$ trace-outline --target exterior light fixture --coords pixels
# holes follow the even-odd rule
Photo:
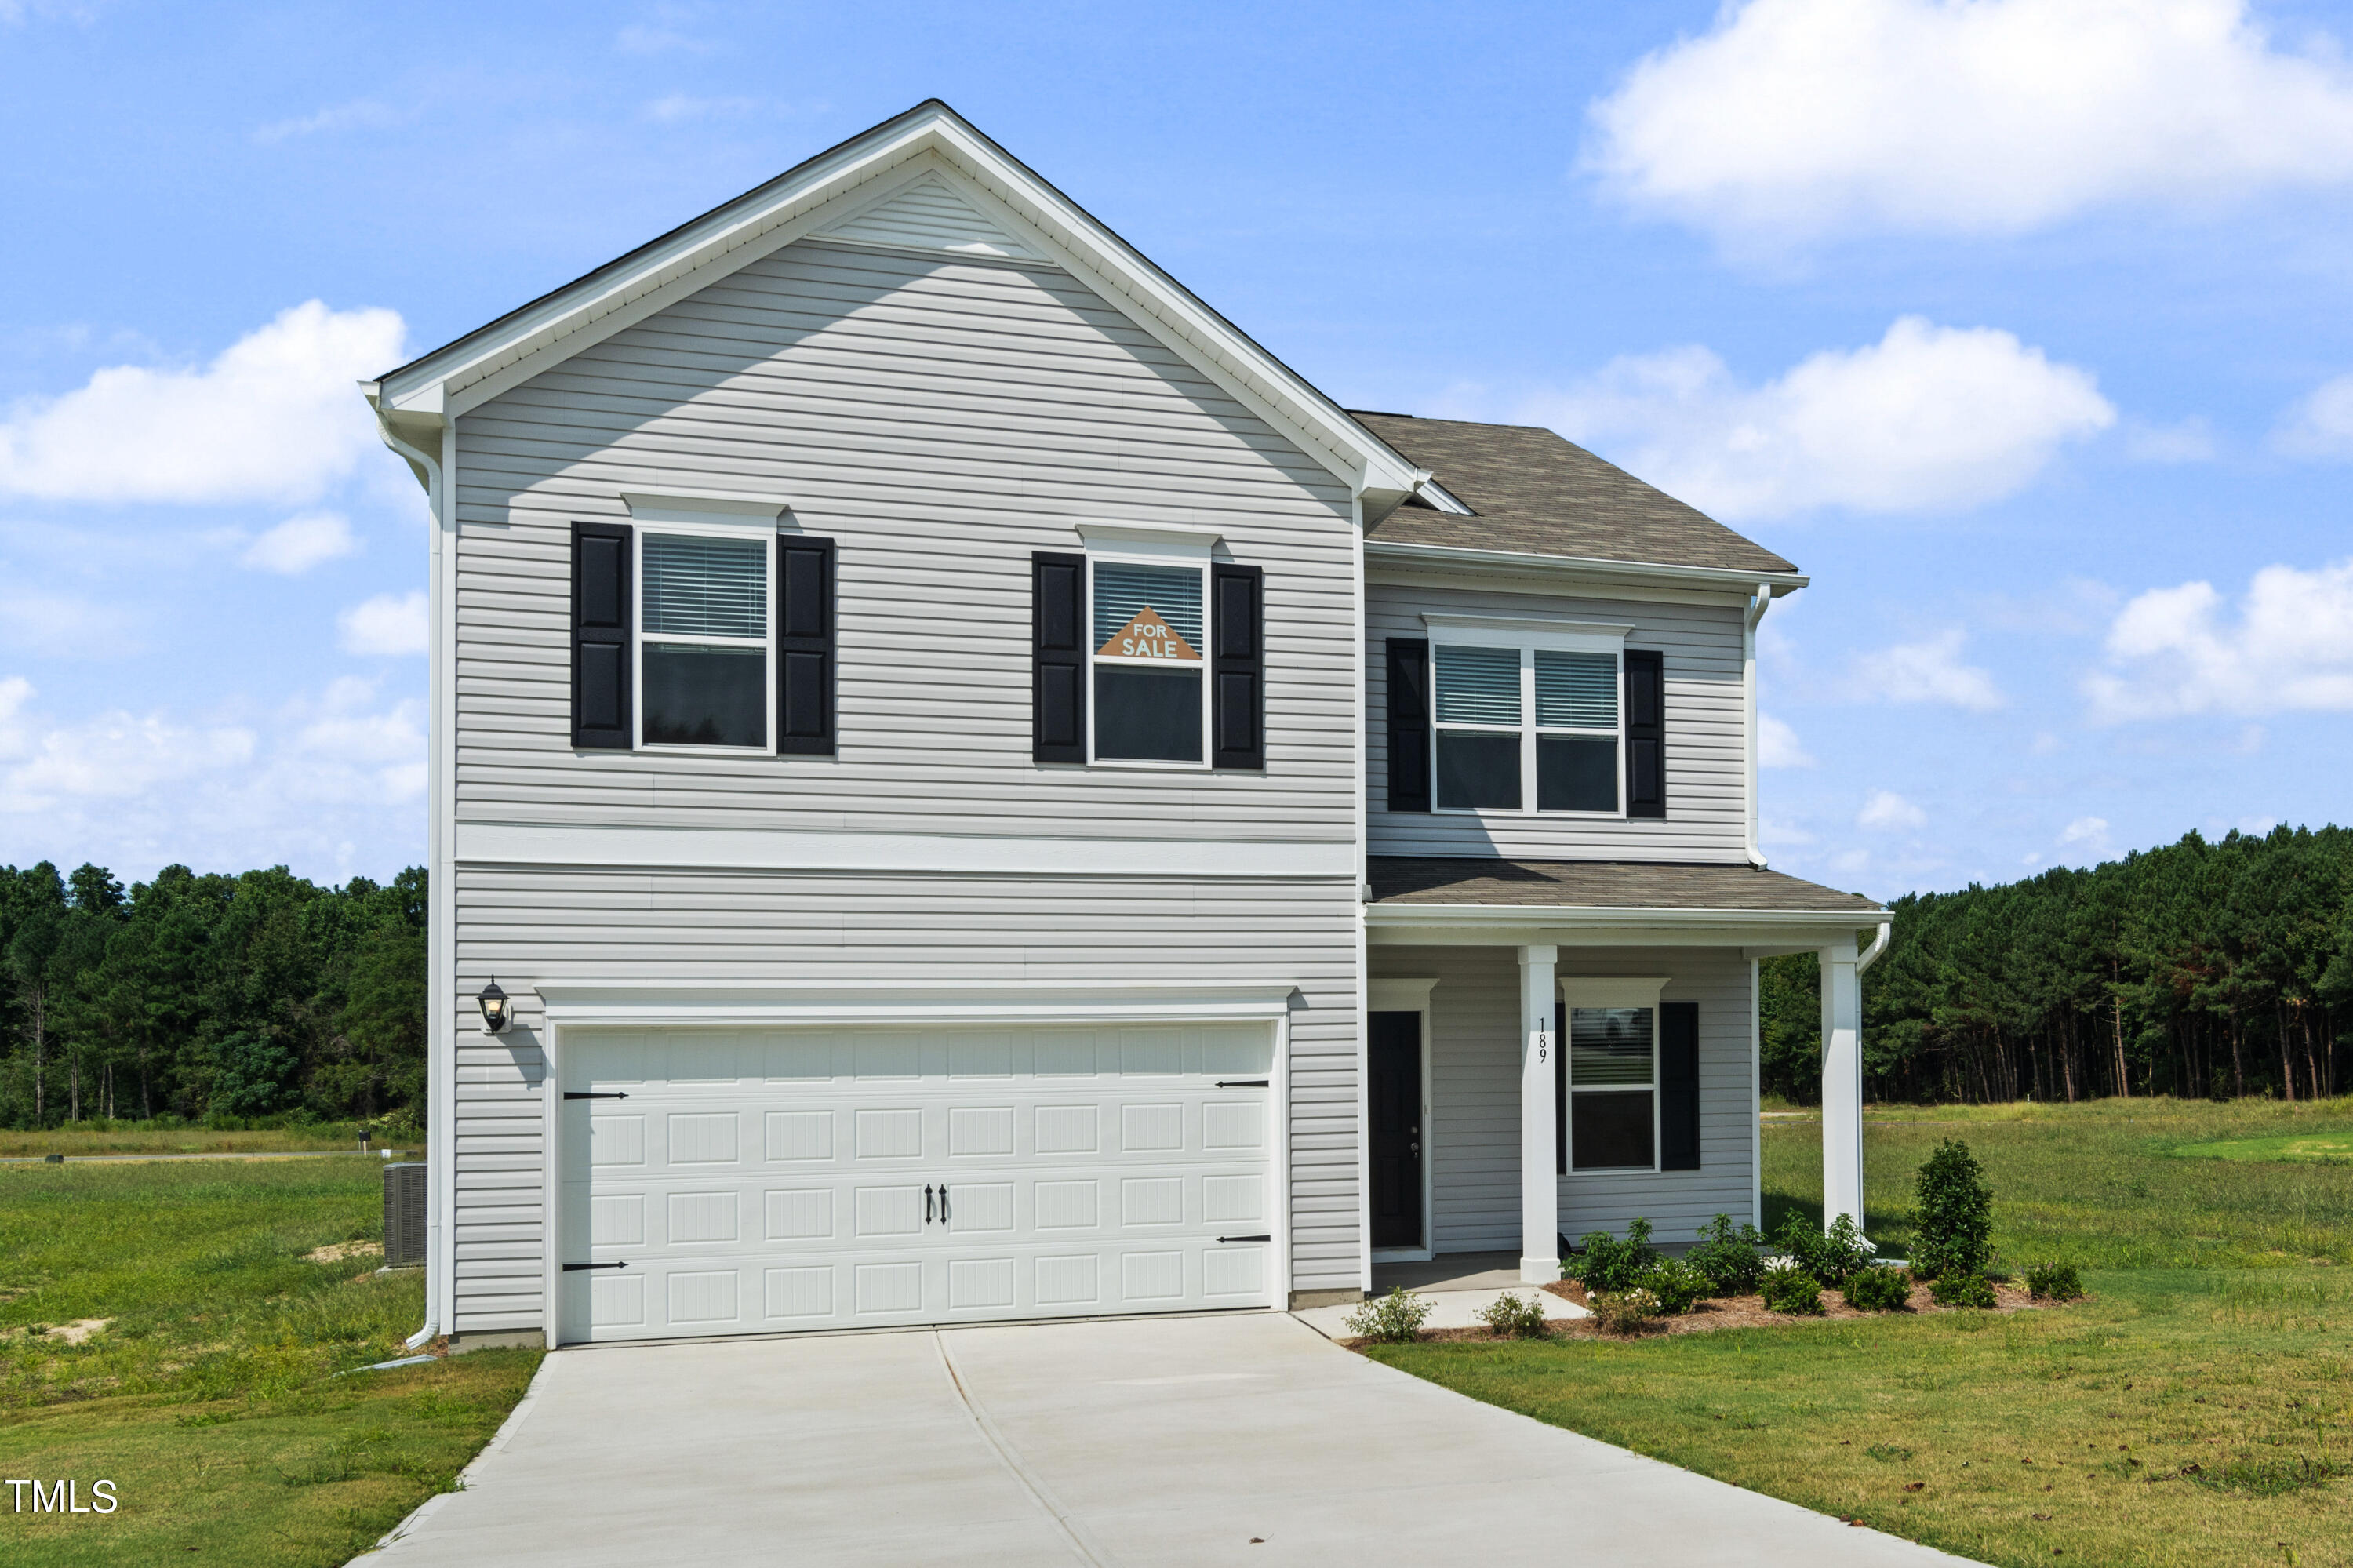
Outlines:
[[[478,1000],[483,1020],[484,1033],[494,1035],[502,1033],[512,1021],[512,1009],[508,997],[493,980],[479,993]]]

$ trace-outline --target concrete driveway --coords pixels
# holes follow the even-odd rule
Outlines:
[[[1455,1394],[1341,1350],[1287,1315],[1256,1314],[564,1351],[548,1358],[516,1417],[470,1471],[466,1490],[434,1499],[368,1565],[828,1564],[1291,1564],[1529,1562],[1849,1565],[1951,1563],[1958,1560],[1704,1478]]]

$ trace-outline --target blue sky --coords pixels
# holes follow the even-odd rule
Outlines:
[[[125,876],[283,862],[311,877],[384,876],[423,855],[422,497],[375,436],[350,382],[468,329],[926,96],[942,96],[1345,404],[1554,426],[1790,556],[1816,581],[1765,620],[1766,837],[1777,866],[1878,895],[2010,877],[2200,831],[2342,819],[2353,728],[2353,6],[2200,0],[1795,0],[1654,5],[192,6],[0,0],[0,862],[98,860]]]

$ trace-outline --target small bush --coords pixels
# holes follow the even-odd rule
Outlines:
[[[2030,1293],[2035,1299],[2069,1300],[2081,1298],[2084,1294],[2076,1267],[2072,1264],[2061,1262],[2032,1264],[2025,1272]]]
[[[1352,1334],[1381,1342],[1408,1344],[1417,1340],[1422,1325],[1433,1308],[1426,1298],[1407,1293],[1400,1287],[1384,1297],[1367,1299],[1343,1320]]]
[[[1588,1293],[1588,1304],[1598,1325],[1605,1333],[1630,1335],[1638,1332],[1651,1320],[1660,1315],[1661,1308],[1658,1298],[1646,1288],[1636,1287],[1621,1290]]]
[[[1708,1276],[1684,1259],[1666,1258],[1655,1264],[1641,1277],[1638,1285],[1655,1298],[1663,1315],[1683,1315],[1690,1312],[1698,1300],[1711,1293],[1713,1287]]]
[[[1874,1262],[1877,1249],[1862,1235],[1851,1216],[1841,1213],[1825,1233],[1809,1224],[1800,1214],[1788,1215],[1777,1241],[1793,1261],[1823,1286],[1841,1287],[1852,1273]]]
[[[1964,1141],[1946,1139],[1920,1168],[1915,1181],[1915,1236],[1910,1259],[1914,1271],[1925,1277],[1947,1274],[1981,1276],[1990,1261],[1990,1210],[1992,1196],[1981,1169]]]
[[[1767,1268],[1762,1278],[1760,1294],[1767,1310],[1793,1315],[1820,1315],[1824,1312],[1819,1283],[1805,1268],[1790,1264]]]
[[[1622,1241],[1606,1232],[1591,1232],[1583,1238],[1579,1255],[1563,1262],[1564,1277],[1580,1279],[1590,1291],[1618,1292],[1630,1288],[1657,1260],[1658,1255],[1651,1245],[1651,1227],[1647,1219],[1637,1218],[1629,1224],[1627,1237]]]
[[[1525,1298],[1507,1290],[1476,1315],[1490,1331],[1499,1337],[1539,1338],[1547,1337],[1550,1331],[1541,1300],[1533,1294]]]
[[[1736,1227],[1728,1215],[1720,1213],[1700,1231],[1700,1241],[1685,1255],[1684,1261],[1706,1276],[1715,1295],[1736,1296],[1754,1293],[1758,1287],[1765,1267],[1761,1248],[1766,1239],[1752,1224],[1743,1224]]]
[[[1991,1284],[1979,1274],[1949,1272],[1939,1276],[1931,1286],[1932,1297],[1939,1306],[1991,1309],[1999,1304]]]
[[[1842,1288],[1843,1298],[1849,1307],[1861,1311],[1885,1311],[1901,1309],[1907,1307],[1911,1282],[1909,1275],[1904,1269],[1875,1265],[1858,1269],[1849,1276]]]

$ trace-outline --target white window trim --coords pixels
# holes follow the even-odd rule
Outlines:
[[[1212,697],[1209,665],[1211,599],[1210,553],[1219,535],[1207,530],[1156,529],[1103,524],[1079,524],[1079,531],[1087,541],[1086,597],[1082,609],[1086,652],[1085,667],[1088,767],[1110,770],[1204,772],[1211,770]],[[1098,757],[1094,747],[1100,708],[1093,676],[1098,662],[1116,668],[1167,669],[1172,661],[1102,656],[1096,652],[1094,602],[1098,562],[1197,570],[1200,575],[1202,616],[1200,659],[1190,667],[1198,674],[1200,698],[1200,758],[1194,761]]]
[[[734,517],[699,514],[685,521],[641,519],[631,532],[632,604],[630,668],[633,750],[647,754],[670,756],[771,758],[777,756],[778,662],[776,653],[776,554],[772,546],[764,558],[766,633],[759,641],[765,659],[764,726],[768,743],[758,747],[648,742],[644,737],[645,705],[642,689],[642,659],[647,638],[644,630],[644,544],[649,535],[682,535],[741,539],[750,536],[773,540],[779,531],[774,515]],[[667,633],[650,639],[655,642],[733,647],[750,646],[754,640]]]
[[[1568,1076],[1561,1132],[1565,1176],[1571,1179],[1640,1177],[1661,1172],[1661,996],[1667,978],[1577,978],[1558,981],[1559,999],[1570,1014],[1559,1045]],[[1577,1170],[1573,1144],[1574,1097],[1578,1094],[1641,1092],[1641,1085],[1591,1086],[1581,1089],[1575,1083],[1570,1041],[1575,1009],[1648,1008],[1652,1021],[1650,1093],[1652,1115],[1651,1165]]]
[[[1422,618],[1431,641],[1430,699],[1430,799],[1433,813],[1479,817],[1490,814],[1602,821],[1627,820],[1626,729],[1624,708],[1624,644],[1634,627],[1627,624],[1425,612]],[[1611,737],[1615,742],[1616,807],[1609,810],[1542,810],[1538,805],[1537,736],[1546,734],[1599,738],[1603,731],[1537,726],[1534,656],[1537,651],[1587,652],[1609,655],[1615,661],[1618,721]],[[1436,662],[1438,648],[1447,646],[1514,649],[1520,653],[1520,723],[1513,726],[1441,721],[1438,715]],[[1445,730],[1517,735],[1520,740],[1520,807],[1446,807],[1438,803],[1438,739]]]

